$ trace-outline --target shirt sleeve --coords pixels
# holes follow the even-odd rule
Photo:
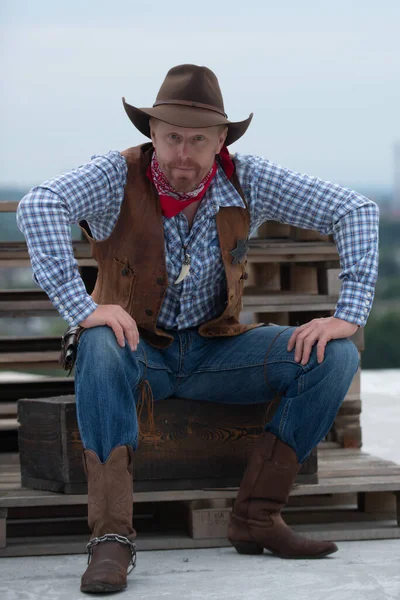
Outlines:
[[[31,190],[20,202],[17,209],[17,225],[25,236],[31,261],[35,281],[45,291],[60,314],[70,325],[77,325],[90,315],[97,306],[88,293],[78,270],[77,262],[74,257],[70,225],[84,219],[88,220],[95,228],[100,238],[109,236],[118,216],[123,197],[127,174],[126,160],[116,151],[111,151],[104,155],[94,156],[90,162],[74,170],[47,181]]]
[[[375,203],[357,192],[336,184],[290,170],[261,157],[236,154],[235,159],[238,176],[249,203],[252,232],[266,221],[272,220],[302,228],[316,230],[325,235],[332,234],[338,250],[341,266],[339,277],[342,282],[340,294],[335,313],[335,317],[363,326],[366,322],[372,306],[378,270],[379,210]]]

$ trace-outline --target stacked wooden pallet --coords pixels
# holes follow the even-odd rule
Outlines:
[[[354,540],[400,538],[400,466],[385,460],[374,458],[356,449],[342,449],[325,442],[319,447],[319,480],[317,484],[294,486],[288,507],[284,511],[285,519],[294,529],[317,539]],[[63,494],[21,488],[18,454],[0,456],[0,556],[16,556],[50,554],[84,553],[89,534],[87,526],[87,494]],[[218,547],[229,545],[226,535],[230,510],[237,493],[236,488],[135,492],[134,525],[138,532],[138,550],[183,548]]]
[[[366,455],[357,448],[361,445],[360,410],[360,376],[358,372],[327,440],[319,447],[319,483],[295,486],[285,518],[296,528],[317,537],[336,539],[361,539],[400,537],[400,466]],[[333,315],[339,290],[336,280],[339,262],[334,242],[317,234],[276,223],[269,223],[260,228],[257,237],[250,240],[243,318],[292,326],[304,323],[314,318]],[[84,545],[87,540],[86,508],[86,494],[64,494],[22,488],[18,454],[4,454],[0,459],[0,556],[84,552]],[[136,493],[135,524],[139,532],[139,549],[226,546],[226,524],[237,489],[228,487],[216,489],[179,489],[163,491],[141,491]],[[0,370],[15,370],[34,371],[40,367],[58,368],[59,337],[0,339]],[[13,419],[16,427],[16,399],[21,398],[40,398],[73,393],[73,378],[46,377],[31,381],[22,379],[0,381],[0,418]],[[53,316],[57,313],[41,290],[0,290],[0,316],[16,319],[25,316]],[[0,265],[13,268],[30,266],[25,242],[2,242],[0,246]],[[75,255],[89,292],[93,286],[96,270],[86,242],[74,242]],[[15,211],[16,203],[0,203],[0,210]],[[354,340],[360,352],[363,348],[362,328]]]

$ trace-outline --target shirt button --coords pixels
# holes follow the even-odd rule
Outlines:
[[[61,303],[59,306],[60,311],[61,310],[65,309],[64,308],[64,307]]]
[[[369,292],[367,294],[368,299],[369,298],[373,295]]]
[[[368,306],[369,306],[369,301],[365,301],[365,305]]]
[[[367,313],[368,311],[368,309],[366,308],[364,308],[364,313]]]
[[[57,302],[59,301],[59,297],[55,296],[57,297],[54,297],[54,301]]]

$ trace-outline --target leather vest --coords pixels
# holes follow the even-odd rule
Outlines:
[[[116,225],[108,239],[95,241],[85,220],[80,225],[91,245],[92,255],[98,263],[97,280],[92,295],[97,304],[117,304],[126,310],[137,323],[140,336],[155,347],[167,348],[174,339],[167,331],[157,327],[157,319],[168,285],[164,244],[164,230],[162,213],[158,195],[155,188],[146,175],[146,171],[151,159],[153,148],[150,143],[131,148],[124,153],[128,167],[124,198]],[[199,326],[198,333],[204,337],[234,336],[261,325],[246,325],[238,322],[241,309],[247,258],[234,264],[230,252],[236,248],[238,240],[247,240],[249,233],[249,212],[247,208],[235,207],[221,207],[216,216],[217,227],[222,257],[225,269],[227,286],[227,304],[222,314],[210,321]],[[230,180],[247,204],[235,172]]]

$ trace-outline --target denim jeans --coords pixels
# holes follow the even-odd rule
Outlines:
[[[149,381],[155,401],[173,396],[197,400],[230,404],[264,403],[273,400],[275,390],[281,394],[281,401],[272,418],[264,427],[294,449],[300,464],[329,431],[359,365],[358,353],[353,343],[346,339],[329,341],[323,362],[318,365],[315,345],[308,363],[304,366],[294,361],[294,351],[287,352],[287,343],[294,329],[277,326],[260,327],[234,337],[202,338],[195,329],[170,332],[175,340],[169,348],[159,351],[141,339],[136,351],[131,351],[127,343],[123,349],[119,346],[112,330],[106,326],[86,329],[79,341],[75,380],[78,423],[84,447],[95,451],[103,463],[115,446],[129,444],[136,450],[138,442],[138,423],[136,409],[139,383],[145,379]],[[276,334],[280,334],[271,346]]]

